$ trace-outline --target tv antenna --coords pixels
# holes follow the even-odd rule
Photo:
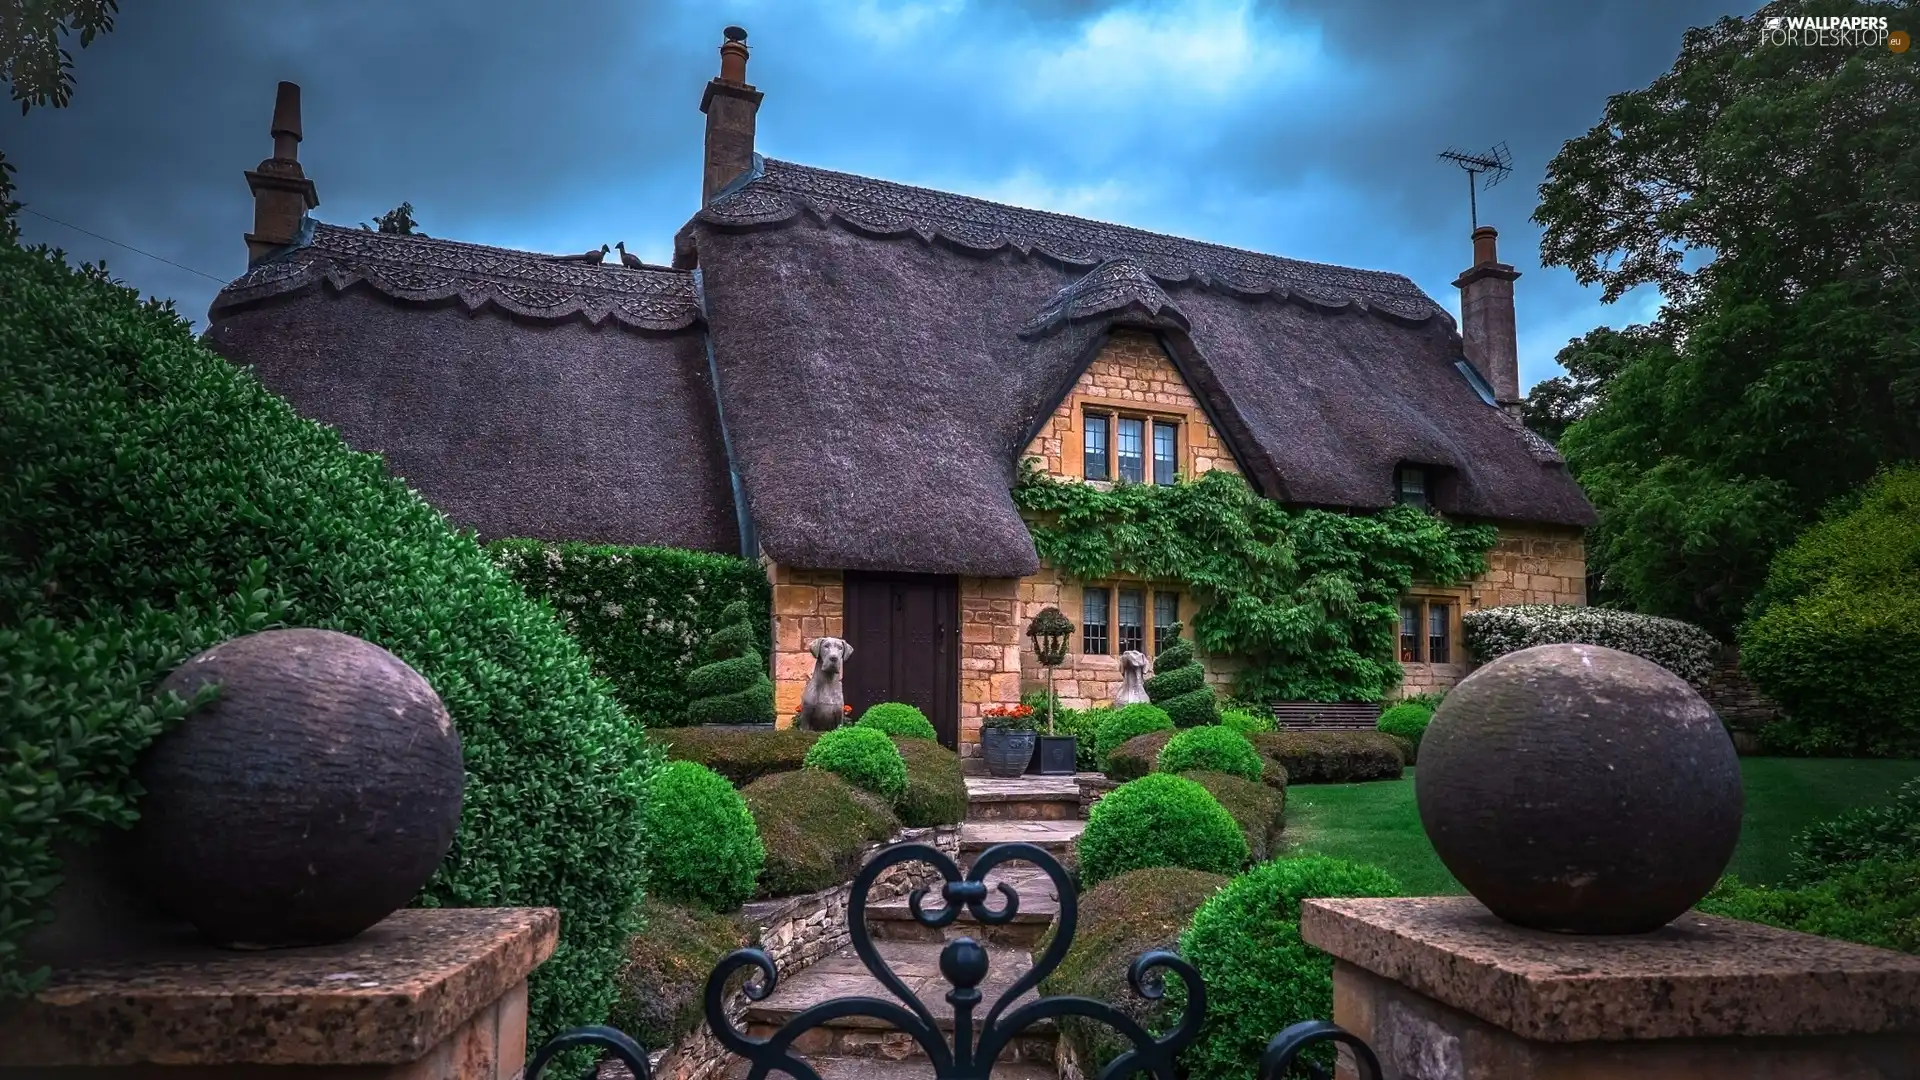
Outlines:
[[[1477,229],[1476,179],[1484,174],[1486,178],[1481,187],[1492,188],[1512,173],[1512,159],[1506,143],[1500,142],[1484,153],[1470,153],[1450,148],[1438,155],[1440,159],[1454,164],[1466,172],[1469,182],[1470,218],[1473,227]]]

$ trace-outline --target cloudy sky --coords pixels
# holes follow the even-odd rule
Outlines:
[[[697,106],[728,22],[750,30],[749,80],[764,92],[757,147],[766,155],[1301,258],[1403,272],[1457,313],[1452,279],[1469,261],[1466,180],[1435,152],[1508,143],[1515,174],[1479,197],[1481,220],[1501,228],[1501,257],[1516,265],[1523,386],[1557,373],[1551,357],[1573,335],[1647,318],[1655,298],[1637,294],[1607,308],[1563,270],[1542,270],[1530,214],[1546,164],[1561,143],[1595,124],[1608,94],[1641,87],[1672,65],[1683,29],[1755,7],[1707,0],[922,0],[725,0],[576,0],[554,5],[482,0],[137,0],[125,4],[115,32],[76,54],[77,93],[69,109],[0,114],[0,145],[17,167],[27,238],[66,248],[201,321],[220,282],[242,273],[252,205],[241,173],[270,153],[269,120],[278,79],[303,85],[306,171],[318,186],[321,220],[353,224],[409,200],[424,231],[436,236],[558,253],[619,241],[659,263],[698,199],[703,118]],[[142,256],[46,219],[52,218],[180,265]]]

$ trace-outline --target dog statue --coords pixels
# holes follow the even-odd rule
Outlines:
[[[1114,699],[1114,706],[1119,707],[1131,704],[1149,702],[1149,696],[1144,686],[1144,673],[1149,660],[1141,651],[1127,650],[1120,655],[1122,684]]]
[[[835,636],[814,639],[808,648],[816,661],[814,670],[804,690],[798,720],[800,725],[815,731],[826,731],[840,727],[845,718],[843,686],[843,667],[853,650],[848,642]]]

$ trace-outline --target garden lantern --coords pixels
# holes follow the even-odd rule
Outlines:
[[[1063,663],[1075,626],[1055,607],[1049,606],[1037,614],[1030,624],[1027,633],[1033,644],[1038,661],[1047,670],[1048,734],[1054,734],[1053,669]]]

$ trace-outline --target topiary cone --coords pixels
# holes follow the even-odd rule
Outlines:
[[[1219,723],[1218,704],[1213,692],[1205,683],[1205,668],[1198,660],[1192,643],[1180,638],[1184,624],[1174,623],[1168,628],[1167,635],[1171,640],[1154,658],[1155,675],[1146,681],[1145,686],[1150,701],[1164,710],[1179,728],[1187,728]]]
[[[774,718],[773,688],[763,655],[754,647],[750,613],[746,603],[736,601],[722,610],[723,626],[708,639],[705,651],[709,661],[689,672],[685,684],[688,699],[687,718],[689,725],[771,723]]]

